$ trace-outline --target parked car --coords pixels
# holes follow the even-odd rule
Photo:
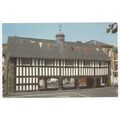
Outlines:
[[[57,80],[59,79],[54,78],[50,78],[48,81],[49,84],[54,84],[59,81]]]

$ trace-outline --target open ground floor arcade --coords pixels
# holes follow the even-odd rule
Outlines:
[[[14,86],[14,91],[16,92],[33,91],[43,91],[54,90],[58,90],[75,89],[92,88],[99,87],[106,87],[110,85],[109,78],[108,76],[103,76],[95,77],[93,76],[89,77],[78,77],[70,76],[72,77],[68,76],[70,77],[42,77],[26,78],[22,78],[16,79]]]

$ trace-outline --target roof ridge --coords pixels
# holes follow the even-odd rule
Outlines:
[[[94,45],[98,45],[101,44],[106,46],[110,46],[113,47],[113,45],[103,42],[99,41],[94,39],[95,40],[91,40],[84,43],[91,44],[95,43],[94,44]],[[98,43],[100,44],[97,44]]]
[[[25,37],[13,36],[9,36],[9,38],[14,38],[25,39],[23,40],[28,39],[26,40],[30,39],[28,40],[34,40],[32,41],[39,40],[37,41],[41,40],[44,41],[42,40],[47,41],[54,41],[52,42],[56,41],[51,39],[47,39],[35,38]]]

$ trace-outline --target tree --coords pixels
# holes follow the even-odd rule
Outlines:
[[[117,33],[118,29],[118,24],[116,23],[111,23],[113,24],[109,24],[109,26],[106,30],[107,33],[111,33],[110,32],[114,34],[115,33]]]

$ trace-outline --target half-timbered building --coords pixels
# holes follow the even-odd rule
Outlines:
[[[100,47],[96,47],[96,46],[79,42],[69,42],[65,41],[65,36],[63,32],[59,31],[56,35],[56,40],[46,40],[42,39],[28,38],[13,36],[9,37],[8,40],[7,47],[8,45],[7,52],[7,56],[6,58],[7,64],[6,78],[7,94],[18,92],[34,91],[53,90],[75,89],[96,87],[109,86],[110,74],[110,60]]]
[[[111,61],[111,67],[110,65],[111,71],[111,84],[113,87],[115,83],[116,86],[117,80],[117,73],[116,69],[117,57],[117,48],[112,45],[105,43],[95,40],[91,40],[85,43],[88,44],[92,44],[97,46],[95,47],[100,46],[103,50],[106,54],[107,54]]]

